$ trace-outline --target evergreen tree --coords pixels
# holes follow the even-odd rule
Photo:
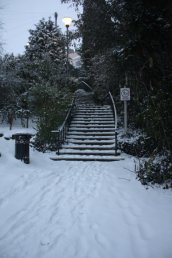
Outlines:
[[[28,104],[26,109],[26,97],[25,100],[25,105],[21,105],[21,103],[20,98],[24,98],[21,96],[28,95],[28,91],[30,86],[28,82],[24,76],[23,75],[22,66],[23,68],[23,58],[20,56],[14,57],[14,55],[9,55],[7,54],[0,58],[0,87],[1,91],[0,102],[0,107],[2,115],[3,115],[2,120],[8,120],[8,111],[12,112],[13,116],[16,117],[20,117],[23,122],[24,114],[25,112],[25,119],[26,117],[26,111],[27,113],[27,119],[28,117]]]
[[[86,65],[90,63],[90,59],[94,57],[96,54],[100,53],[113,46],[114,42],[114,34],[113,25],[108,7],[105,0],[96,0],[98,1],[85,0],[83,4],[82,24],[80,28],[82,36],[83,41],[82,48],[83,59]]]
[[[149,135],[155,139],[158,144],[158,148],[165,146],[169,149],[171,149],[171,130],[172,126],[170,113],[171,105],[170,99],[172,95],[171,86],[171,72],[172,56],[170,48],[172,42],[171,38],[172,32],[171,16],[172,10],[170,2],[169,0],[164,1],[160,0],[156,1],[136,0],[131,1],[127,0],[121,1],[117,0],[108,1],[111,6],[113,22],[116,23],[118,44],[115,48],[114,53],[118,72],[122,85],[124,85],[125,74],[127,74],[130,88],[132,93],[132,99],[130,102],[130,112],[132,112],[133,122],[145,129]]]
[[[26,53],[30,58],[32,60],[36,60],[36,59],[40,60],[46,58],[44,57],[48,55],[49,58],[54,62],[58,64],[63,60],[65,52],[65,47],[64,38],[59,28],[55,26],[51,20],[50,18],[47,22],[43,17],[36,26],[36,29],[33,30],[29,30],[30,34],[28,43],[26,47]]]
[[[61,32],[59,28],[55,26],[51,20],[46,21],[43,18],[36,26],[36,30],[30,30],[29,44],[26,48],[26,53],[25,57],[27,69],[24,70],[24,75],[28,76],[29,81],[31,86],[30,91],[31,94],[33,114],[37,117],[37,127],[38,131],[35,140],[35,146],[38,150],[42,150],[44,151],[51,146],[51,148],[54,140],[50,131],[54,129],[61,123],[61,119],[65,114],[64,110],[70,98],[70,91],[69,87],[66,87],[65,53],[65,39]]]
[[[16,93],[21,81],[19,77],[17,75],[17,59],[12,54],[10,55],[7,54],[0,58],[0,77],[1,97],[1,108],[11,105],[10,106],[16,105],[15,104]]]
[[[36,26],[36,30],[30,30],[30,33],[28,45],[26,47],[26,55],[28,59],[32,62],[33,70],[35,69],[37,72],[37,74],[34,73],[35,79],[40,81],[43,80],[47,81],[48,80],[54,81],[55,79],[58,80],[64,78],[65,74],[65,40],[59,28],[55,26],[51,20],[46,21],[42,18]]]

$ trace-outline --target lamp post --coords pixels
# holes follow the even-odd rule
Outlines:
[[[67,77],[69,77],[69,27],[72,21],[72,18],[70,17],[65,17],[64,16],[63,21],[66,27],[66,32],[67,42],[67,46],[66,61],[66,69]]]

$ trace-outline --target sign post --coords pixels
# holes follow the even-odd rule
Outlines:
[[[127,101],[131,100],[130,99],[130,88],[126,88],[127,87],[123,88],[120,88],[120,97],[121,101],[124,101],[124,132],[127,133]]]

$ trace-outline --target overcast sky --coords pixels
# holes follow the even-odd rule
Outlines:
[[[3,24],[3,29],[1,32],[1,39],[4,43],[3,48],[5,52],[17,54],[22,54],[24,50],[24,46],[28,43],[29,29],[34,29],[35,27],[34,25],[38,23],[40,19],[44,18],[49,19],[47,18],[51,16],[54,20],[54,13],[57,12],[58,14],[58,24],[62,31],[66,31],[62,21],[62,17],[69,16],[75,19],[76,15],[74,8],[70,7],[70,4],[61,4],[61,0],[0,0],[0,7],[3,7],[0,11],[0,20]]]

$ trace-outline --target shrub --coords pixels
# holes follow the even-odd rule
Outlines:
[[[138,177],[142,184],[149,184],[147,183],[155,184],[155,183],[159,184],[163,184],[165,188],[172,187],[172,159],[170,153],[166,152],[168,151],[163,151],[163,153],[159,153],[158,155],[153,155],[152,157],[145,161],[142,161],[139,168],[138,173]]]
[[[50,150],[56,149],[56,140],[57,140],[55,135],[51,133],[51,131],[57,129],[58,127],[63,121],[65,117],[68,106],[71,102],[71,100],[72,96],[70,91],[64,88],[60,90],[56,87],[52,86],[45,84],[47,85],[41,85],[41,87],[33,89],[34,101],[35,102],[34,109],[35,114],[37,118],[36,123],[37,134],[36,134],[34,143],[34,147],[38,150],[42,151],[46,151],[48,149],[52,149]]]

